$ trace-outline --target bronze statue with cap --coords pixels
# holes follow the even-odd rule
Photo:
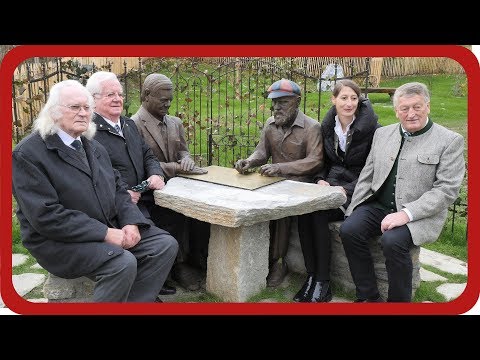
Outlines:
[[[304,114],[299,108],[301,101],[301,90],[299,85],[291,80],[283,78],[273,83],[267,90],[268,98],[272,100],[272,116],[266,120],[259,142],[254,151],[248,158],[238,160],[235,164],[235,169],[242,174],[252,167],[259,167],[260,174],[267,176],[281,176],[291,180],[311,183],[315,174],[323,167],[323,145],[320,125],[318,121]],[[288,272],[288,267],[285,261],[285,256],[287,252],[292,217],[270,221],[270,230],[269,273],[267,277],[267,286],[272,287],[280,285]]]

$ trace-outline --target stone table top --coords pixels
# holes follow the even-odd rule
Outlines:
[[[154,191],[155,201],[157,205],[168,208],[193,218],[214,224],[230,227],[248,226],[258,223],[290,216],[299,215],[319,210],[338,208],[346,201],[346,196],[339,186],[325,186],[288,180],[282,181],[253,190],[249,190],[211,183],[189,178],[175,177],[170,179],[163,189]]]

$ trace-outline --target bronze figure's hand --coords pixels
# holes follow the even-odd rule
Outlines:
[[[235,169],[241,174],[245,174],[246,170],[248,170],[250,167],[250,163],[248,160],[240,159],[235,164]]]
[[[204,174],[208,173],[208,170],[205,169],[197,166],[193,166],[195,167],[191,170],[184,173],[188,174],[192,174],[197,175]]]
[[[179,160],[180,166],[182,171],[186,173],[189,172],[191,172],[195,166],[195,163],[193,159],[189,157],[182,158],[184,159]]]
[[[275,176],[280,175],[280,168],[278,164],[265,164],[260,167],[260,174],[266,176]]]

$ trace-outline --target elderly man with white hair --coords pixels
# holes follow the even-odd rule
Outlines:
[[[154,302],[169,272],[177,253],[178,247],[176,240],[168,233],[152,225],[133,202],[118,171],[113,168],[107,150],[93,138],[97,129],[91,121],[94,102],[90,93],[77,81],[67,80],[54,85],[51,89],[49,98],[34,125],[34,131],[16,146],[12,154],[12,171],[13,193],[18,203],[17,216],[20,223],[23,244],[43,268],[57,276],[69,279],[85,276],[95,281],[93,302]]]
[[[93,116],[93,121],[97,126],[95,137],[107,150],[113,167],[119,171],[122,179],[127,185],[132,202],[136,204],[146,218],[162,229],[167,230],[152,219],[151,212],[156,207],[153,195],[153,190],[161,190],[164,186],[164,174],[158,160],[138,132],[134,123],[130,118],[123,116],[124,92],[120,82],[114,73],[99,70],[88,79],[86,86],[94,98],[95,106],[95,112]],[[160,292],[161,295],[170,295],[175,293],[176,289],[165,283]]]

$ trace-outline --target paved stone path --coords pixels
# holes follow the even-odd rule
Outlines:
[[[423,265],[428,265],[445,273],[467,275],[467,263],[458,259],[429,250],[421,248],[420,255],[420,263]],[[13,275],[12,279],[15,290],[22,296],[33,302],[46,302],[46,299],[38,298],[29,298],[29,293],[34,289],[42,286],[47,277],[43,274],[26,272],[18,275]],[[466,283],[448,283],[446,278],[422,267],[420,271],[421,281],[440,281],[444,282],[435,289],[445,297],[447,301],[451,301],[461,295],[466,286]],[[177,294],[172,296],[162,296],[163,302],[174,302],[181,299],[185,296],[188,296],[188,292],[184,291],[179,287],[177,287]],[[14,267],[22,265],[28,260],[28,256],[21,254],[13,254],[12,259],[12,263]],[[348,302],[349,300],[337,297],[333,297],[333,302]],[[286,288],[289,283],[288,276],[281,286]],[[37,270],[41,267],[37,264],[30,267]],[[0,308],[5,306],[0,296]],[[266,299],[261,302],[270,302],[276,300]]]

